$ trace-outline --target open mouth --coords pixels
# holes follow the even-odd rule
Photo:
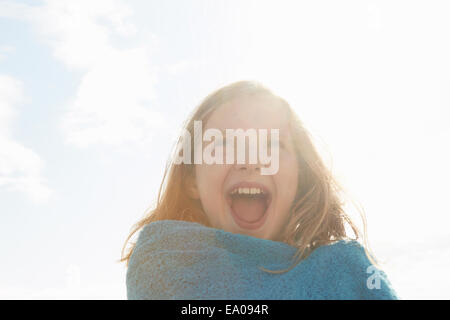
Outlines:
[[[229,205],[231,213],[235,221],[241,228],[250,229],[257,229],[263,225],[267,217],[268,209],[271,203],[271,193],[266,187],[259,184],[251,183],[241,183],[230,188],[227,194],[227,201]]]

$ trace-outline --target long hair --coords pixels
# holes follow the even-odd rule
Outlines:
[[[270,270],[260,267],[261,270],[272,273],[280,273],[288,271],[310,255],[314,249],[320,246],[347,239],[356,240],[364,238],[364,249],[369,260],[375,265],[378,265],[369,249],[364,211],[361,206],[356,206],[363,220],[364,231],[362,234],[344,209],[345,201],[349,199],[355,204],[325,165],[312,142],[312,138],[295,112],[286,101],[258,82],[252,81],[239,81],[218,89],[206,97],[195,109],[187,120],[183,127],[183,132],[188,132],[194,137],[194,121],[202,121],[206,123],[213,111],[225,103],[238,98],[253,96],[267,96],[277,99],[286,109],[289,116],[289,124],[297,157],[299,172],[298,187],[289,218],[282,231],[281,241],[297,248],[291,267],[281,270]],[[178,220],[196,222],[209,227],[211,226],[202,208],[200,200],[192,199],[186,190],[185,182],[194,177],[194,164],[174,164],[175,156],[180,155],[180,147],[184,141],[181,134],[173,149],[165,169],[162,182],[160,186],[156,203],[133,227],[122,249],[122,255],[119,261],[128,263],[136,243],[131,243],[129,249],[125,252],[126,247],[132,236],[146,225],[155,221],[164,220]],[[346,225],[352,229],[355,238],[350,238],[346,230]],[[191,139],[191,150],[194,150],[193,139]]]

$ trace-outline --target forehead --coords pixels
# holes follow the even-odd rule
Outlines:
[[[280,135],[288,134],[287,130],[288,126],[288,116],[286,108],[282,105],[280,101],[273,97],[267,96],[254,96],[252,97],[244,97],[232,100],[220,106],[212,113],[207,122],[205,128],[230,129],[280,129]]]

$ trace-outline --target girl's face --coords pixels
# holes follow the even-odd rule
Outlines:
[[[224,144],[225,144],[225,129],[256,129],[267,129],[267,137],[269,141],[271,129],[279,129],[279,171],[273,175],[260,175],[261,164],[248,164],[248,152],[246,156],[246,164],[236,164],[236,158],[233,164],[226,164],[226,151],[224,147],[224,164],[204,164],[195,165],[195,174],[194,197],[199,198],[212,227],[220,229],[233,233],[239,233],[264,239],[277,240],[281,239],[280,232],[289,218],[291,206],[295,197],[298,185],[298,164],[288,124],[287,110],[276,100],[268,96],[239,98],[224,104],[216,109],[211,115],[207,123],[203,123],[203,132],[210,128],[218,129],[224,131]],[[246,139],[247,153],[250,140]]]

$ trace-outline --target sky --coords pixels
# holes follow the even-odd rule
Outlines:
[[[448,201],[450,120],[450,4],[446,1],[262,1],[208,0],[174,1],[115,0],[77,1],[60,0],[38,1],[0,0],[0,252],[0,299],[126,299],[125,265],[118,262],[123,244],[132,227],[155,201],[169,153],[189,112],[208,94],[219,87],[238,80],[258,80],[286,99],[300,116],[333,173],[365,211],[371,248],[380,260],[395,290],[403,299],[449,299],[447,270],[450,266],[450,206]]]

